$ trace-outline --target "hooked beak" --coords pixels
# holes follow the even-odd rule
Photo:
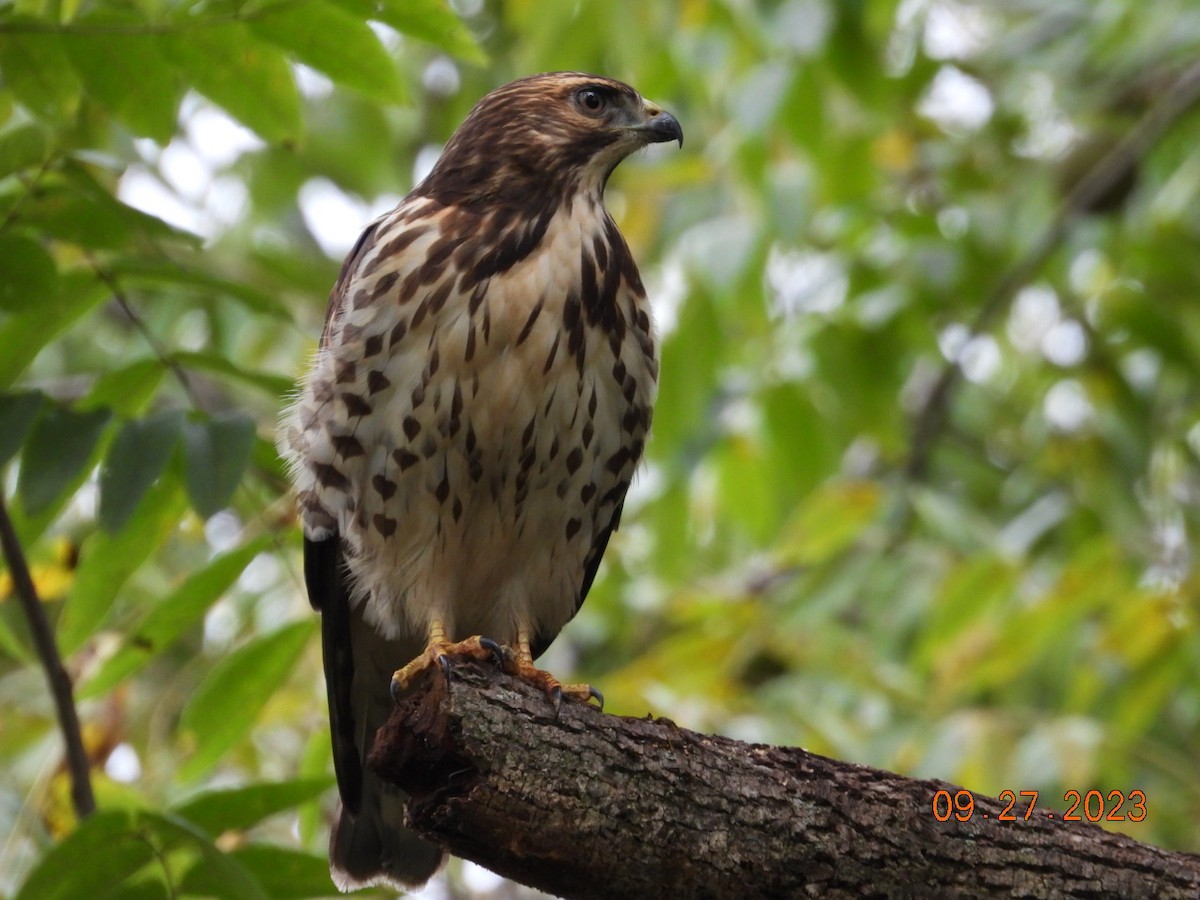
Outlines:
[[[645,102],[643,108],[646,119],[644,123],[635,129],[647,143],[655,143],[675,140],[681,148],[683,144],[683,133],[679,121],[670,113],[653,103]]]

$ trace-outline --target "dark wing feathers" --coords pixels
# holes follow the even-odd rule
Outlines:
[[[351,630],[351,603],[346,565],[340,536],[336,533],[322,540],[304,539],[304,572],[310,604],[321,613],[322,654],[329,711],[335,773],[343,806],[353,816],[359,812],[362,797],[363,773],[353,711],[354,663]],[[320,345],[326,345],[332,324],[344,301],[347,284],[366,250],[373,243],[378,223],[374,222],[363,231],[343,263],[328,305]]]
[[[326,311],[320,343],[321,348],[327,344],[332,324],[345,302],[347,286],[353,274],[359,267],[362,257],[375,242],[376,233],[383,217],[369,224],[362,232],[343,262],[336,282],[331,292]]]
[[[321,612],[322,650],[330,720],[335,772],[343,806],[353,814],[357,814],[361,801],[363,775],[359,749],[356,742],[353,708],[354,661],[350,629],[351,609],[347,572],[340,537],[335,534],[323,540],[304,539],[304,572],[310,603]]]

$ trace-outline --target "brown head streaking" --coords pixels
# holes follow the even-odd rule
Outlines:
[[[449,654],[488,655],[479,634],[512,647],[509,668],[554,694],[586,699],[593,692],[585,685],[563,685],[532,663],[577,611],[589,591],[647,437],[657,381],[656,344],[638,268],[601,199],[607,179],[621,159],[649,143],[683,139],[678,121],[619,81],[578,73],[553,73],[518,80],[483,97],[456,132],[432,172],[394,210],[368,226],[345,261],[330,301],[320,350],[281,426],[280,446],[293,471],[305,531],[305,573],[311,602],[320,612],[335,766],[343,806],[329,846],[334,881],[344,890],[371,883],[417,886],[438,869],[443,851],[404,828],[404,795],[365,769],[364,759],[394,700],[423,669]]]

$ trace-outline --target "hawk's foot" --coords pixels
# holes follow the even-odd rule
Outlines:
[[[445,671],[449,670],[453,658],[465,658],[481,661],[491,659],[503,667],[508,659],[504,650],[496,641],[478,636],[474,636],[458,642],[451,642],[446,639],[441,629],[437,628],[437,635],[431,627],[431,639],[421,654],[393,674],[390,688],[393,699],[398,703],[401,696],[422,674],[435,665],[439,665]]]
[[[548,671],[537,668],[533,661],[528,635],[523,631],[519,631],[517,651],[515,657],[509,656],[503,667],[505,671],[541,689],[553,702],[557,708],[564,696],[586,703],[594,698],[602,710],[604,703],[604,698],[600,691],[587,684],[563,684]]]
[[[588,684],[563,684],[548,671],[536,668],[531,662],[526,666],[521,666],[519,661],[510,666],[507,671],[519,678],[543,690],[557,707],[560,703],[562,698],[566,697],[586,703],[595,698],[601,710],[605,701],[600,691]]]

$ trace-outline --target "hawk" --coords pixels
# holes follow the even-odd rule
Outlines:
[[[677,119],[618,80],[572,72],[525,77],[485,95],[455,132],[432,171],[395,209],[368,225],[346,259],[332,293],[318,353],[281,425],[281,450],[291,466],[303,522],[306,582],[311,603],[321,613],[323,655],[341,811],[330,842],[331,873],[343,891],[370,884],[420,885],[438,869],[444,852],[404,827],[404,794],[369,772],[364,762],[374,735],[401,693],[423,669],[461,652],[482,658],[503,642],[510,668],[557,697],[596,695],[587,685],[562,685],[533,662],[577,611],[590,589],[648,435],[657,380],[656,342],[643,286],[628,246],[602,203],[606,181],[623,158],[652,142],[683,141]]]

